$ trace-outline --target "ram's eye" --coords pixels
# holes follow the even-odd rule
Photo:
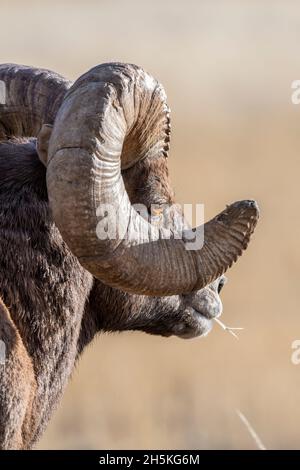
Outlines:
[[[223,277],[222,277],[219,282],[218,287],[218,292],[219,294],[226,283],[227,282],[227,278]]]

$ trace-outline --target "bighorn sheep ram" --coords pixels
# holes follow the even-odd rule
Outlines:
[[[246,248],[258,218],[258,209],[255,201],[247,200],[232,204],[204,226],[205,236],[203,248],[194,250],[186,250],[187,231],[180,237],[163,238],[162,233],[132,206],[138,202],[147,206],[173,204],[173,194],[169,182],[167,162],[170,128],[169,112],[163,87],[139,67],[126,64],[110,63],[97,66],[82,76],[73,84],[51,71],[10,64],[0,65],[0,82],[5,84],[5,100],[0,105],[0,271],[0,338],[6,346],[5,364],[0,365],[0,448],[5,449],[29,449],[37,442],[61,396],[79,355],[98,332],[105,331],[140,330],[148,333],[189,338],[207,333],[222,308],[219,293],[224,281],[223,274]],[[103,239],[97,235],[98,209],[102,204],[111,204],[117,210],[119,226],[127,236]],[[173,205],[172,219],[181,218],[180,209]],[[111,215],[106,213],[108,225]],[[145,233],[151,236],[145,242]]]

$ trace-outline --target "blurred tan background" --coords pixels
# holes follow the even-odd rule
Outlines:
[[[49,68],[74,79],[94,65],[110,60],[132,62],[143,66],[164,84],[172,111],[173,134],[170,162],[171,173],[178,200],[184,203],[204,202],[207,219],[233,200],[252,197],[258,200],[261,208],[261,220],[249,249],[236,266],[228,272],[229,282],[223,292],[224,311],[223,320],[228,325],[245,327],[238,342],[216,325],[208,338],[187,341],[154,337],[133,333],[99,337],[85,353],[76,370],[61,405],[39,445],[39,449],[94,448],[180,448],[184,449],[211,448],[256,448],[247,430],[236,415],[237,407],[246,415],[268,448],[300,448],[300,367],[291,364],[291,341],[300,338],[300,303],[299,299],[300,243],[300,106],[291,104],[291,82],[300,78],[300,4],[296,1],[163,0],[33,1],[1,1],[0,61],[21,63]]]

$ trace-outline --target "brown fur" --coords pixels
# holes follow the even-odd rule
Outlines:
[[[3,394],[1,402],[3,405],[1,409],[0,422],[0,441],[3,448],[17,449],[26,448],[30,439],[32,408],[33,400],[36,388],[36,381],[34,376],[33,365],[15,325],[14,324],[6,307],[0,297],[0,337],[6,339],[5,343],[6,347],[6,355],[5,368],[0,366],[0,376],[1,390]]]
[[[190,337],[205,333],[211,328],[211,319],[220,313],[221,306],[218,295],[218,282],[191,296],[175,296],[162,298],[148,297],[127,294],[104,285],[83,268],[69,250],[52,220],[49,210],[45,176],[47,171],[37,157],[35,140],[0,142],[0,297],[0,338],[6,345],[6,364],[0,366],[0,449],[29,449],[36,443],[61,397],[72,372],[77,357],[99,331],[141,330],[150,333],[168,336],[174,334],[184,337]],[[159,161],[145,161],[124,172],[124,179],[132,201],[146,204],[171,202],[173,197],[169,182],[165,158],[161,157]]]

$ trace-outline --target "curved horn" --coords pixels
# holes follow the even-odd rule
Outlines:
[[[0,66],[0,82],[5,85],[2,88],[2,98],[0,101],[0,140],[5,140],[13,136],[36,137],[44,124],[53,124],[55,117],[65,94],[72,83],[52,71],[25,66],[12,64],[4,64]]]
[[[153,295],[168,295],[188,292],[202,288],[218,277],[233,263],[246,247],[258,219],[258,209],[255,201],[242,201],[232,205],[204,226],[205,239],[203,249],[188,251],[186,242],[190,240],[189,233],[184,233],[183,239],[165,239],[165,233],[147,222],[133,208],[128,197],[121,174],[121,168],[128,168],[142,158],[160,156],[168,150],[169,130],[169,112],[164,91],[160,84],[141,69],[133,65],[112,63],[97,66],[78,79],[68,92],[57,115],[49,145],[47,179],[49,199],[55,221],[64,239],[84,267],[105,283],[133,293]],[[116,236],[100,240],[97,225],[105,215],[108,228],[118,221]]]

